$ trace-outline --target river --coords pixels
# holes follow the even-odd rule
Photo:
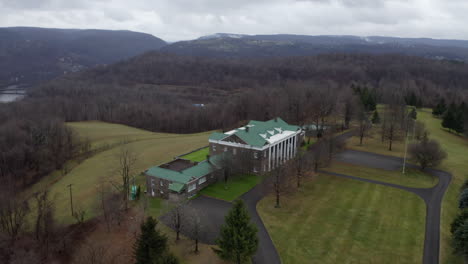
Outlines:
[[[0,103],[5,103],[12,102],[18,100],[19,100],[25,96],[25,90],[15,85],[12,85],[4,88],[0,88]]]

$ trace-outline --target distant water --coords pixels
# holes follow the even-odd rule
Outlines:
[[[21,89],[16,86],[12,85],[14,86],[9,86],[4,88],[0,88],[0,103],[5,103],[12,102],[18,100],[19,100],[25,96],[25,90]]]

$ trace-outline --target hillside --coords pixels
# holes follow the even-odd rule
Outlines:
[[[148,34],[128,31],[61,29],[22,27],[14,27],[10,28],[0,28],[0,89],[5,86],[14,84],[29,85],[45,80],[49,80],[66,73],[74,72],[98,65],[113,63],[148,51],[158,49],[166,44],[163,40]]]
[[[243,35],[235,34],[217,33],[217,34],[201,37],[195,40],[177,42],[162,48],[162,51],[179,54],[188,55],[219,57],[233,57],[237,58],[248,57],[269,57],[300,56],[321,54],[328,53],[357,53],[380,54],[399,54],[417,56],[434,59],[443,59],[468,61],[468,41],[420,38],[404,38],[371,36],[367,37],[349,36],[319,36],[297,35],[282,34],[272,35]]]

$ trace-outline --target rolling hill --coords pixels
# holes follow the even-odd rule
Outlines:
[[[13,27],[11,28],[0,28],[0,88],[9,85],[31,85],[45,80],[49,80],[66,73],[75,72],[98,65],[109,64],[152,50],[158,49],[166,44],[163,40],[148,34],[129,31],[62,29],[23,27]]]
[[[443,59],[464,61],[468,61],[468,41],[462,40],[428,39],[430,38],[404,38],[373,36],[366,37],[352,36],[317,36],[282,34],[272,35],[248,35],[221,33],[205,36],[194,40],[177,42],[162,48],[161,50],[172,53],[187,55],[219,57],[251,57],[296,56],[313,55],[327,53],[357,53],[380,54],[399,54],[417,56],[434,59]]]

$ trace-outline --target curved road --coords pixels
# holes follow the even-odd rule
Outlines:
[[[426,205],[426,219],[425,236],[423,256],[423,264],[439,264],[440,234],[440,224],[441,202],[451,180],[451,174],[446,172],[434,169],[426,169],[426,172],[439,179],[438,184],[431,188],[414,188],[362,178],[341,174],[322,171],[321,172],[337,176],[383,185],[408,191],[420,196],[424,201]],[[336,159],[345,162],[379,169],[394,170],[400,169],[404,159],[367,152],[347,150],[337,155]],[[416,168],[418,166],[408,164],[408,167]]]
[[[441,204],[443,196],[451,180],[451,175],[446,172],[433,169],[425,170],[432,175],[439,178],[438,184],[431,188],[414,188],[346,175],[321,171],[321,172],[333,175],[387,186],[402,189],[413,193],[421,197],[426,202],[426,226],[423,259],[423,264],[438,264],[439,260],[440,218]],[[258,229],[259,247],[251,262],[259,264],[281,264],[280,257],[256,209],[257,203],[271,190],[270,183],[271,177],[266,179],[260,184],[241,196],[241,198],[245,203],[250,214],[252,222],[256,224]],[[232,206],[231,203],[203,196],[201,196],[190,201],[189,206],[201,213],[200,216],[204,231],[200,241],[209,244],[214,244],[219,232],[221,226],[224,222],[224,217]],[[401,168],[402,160],[401,158],[394,157],[365,152],[351,150],[347,150],[337,155],[336,159],[345,162],[374,168],[390,170],[397,170]],[[170,227],[171,221],[169,213],[160,217],[161,221]],[[335,137],[339,140],[344,140],[352,136],[352,131]],[[407,167],[417,167],[412,164]]]

